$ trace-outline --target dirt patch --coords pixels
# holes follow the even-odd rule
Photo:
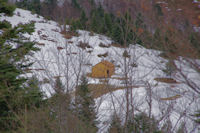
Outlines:
[[[52,31],[57,32],[59,32],[59,29],[52,29]]]
[[[100,42],[99,47],[106,48],[108,48],[112,45],[108,45],[101,43]]]
[[[117,90],[124,89],[124,87],[119,87],[111,85],[105,84],[89,84],[88,86],[90,91],[92,92],[92,96],[93,98],[97,98],[101,96],[110,92],[112,92]]]
[[[126,50],[123,52],[123,57],[128,58],[130,58],[130,56]]]
[[[123,80],[128,80],[128,78],[122,77],[112,77],[112,79]]]
[[[94,51],[92,50],[88,50],[87,53],[92,53]]]
[[[61,47],[57,47],[57,50],[63,50],[65,48]]]
[[[35,43],[40,46],[45,46],[45,44],[43,43]]]
[[[120,48],[124,48],[126,47],[122,45],[117,43],[113,43],[109,45]]]
[[[85,43],[83,42],[81,40],[77,46],[83,49],[89,48],[93,48],[87,43]]]
[[[72,41],[68,41],[69,44],[72,44],[74,42]]]
[[[74,36],[77,36],[75,37],[79,36],[78,33],[74,32],[65,32],[67,33],[61,32],[62,35],[63,33],[64,38],[69,39],[70,39]]]
[[[164,98],[160,98],[160,100],[166,100],[164,101],[171,100],[175,100],[182,97],[181,95],[175,95],[175,96]]]
[[[90,31],[89,36],[94,36],[94,34],[95,33],[91,32]]]
[[[104,57],[104,58],[108,56],[108,52],[107,52],[103,54],[99,54],[96,56],[100,57]]]
[[[169,83],[169,84],[174,83],[178,83],[175,79],[169,78],[156,78],[153,80],[159,81],[157,82]]]

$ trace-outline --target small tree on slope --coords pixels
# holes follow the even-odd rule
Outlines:
[[[91,98],[91,94],[88,87],[88,82],[85,76],[82,76],[81,81],[81,83],[76,92],[75,103],[76,109],[75,109],[77,114],[81,120],[89,125],[90,125],[95,128],[96,128],[96,116],[95,107],[95,103],[92,97]]]

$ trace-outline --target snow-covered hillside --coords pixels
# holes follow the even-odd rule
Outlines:
[[[4,20],[9,21],[14,27],[20,23],[24,23],[35,22],[35,31],[31,36],[24,35],[31,38],[29,39],[36,42],[36,46],[40,48],[40,51],[34,52],[33,55],[27,56],[34,64],[30,69],[31,73],[26,76],[36,75],[40,82],[42,90],[50,97],[54,92],[53,88],[57,77],[60,77],[67,90],[72,91],[73,92],[79,81],[81,75],[86,74],[91,72],[93,66],[103,60],[111,61],[116,66],[115,75],[108,79],[108,83],[113,85],[122,87],[127,86],[122,79],[127,72],[129,78],[128,83],[129,93],[131,94],[129,99],[131,104],[134,105],[136,112],[144,112],[149,113],[149,112],[159,120],[160,127],[169,119],[172,123],[172,128],[175,132],[180,125],[185,122],[188,132],[196,133],[200,132],[196,124],[192,120],[190,115],[200,108],[200,98],[196,93],[192,92],[189,86],[184,83],[179,73],[175,73],[171,76],[179,83],[165,83],[156,81],[155,78],[162,78],[167,76],[163,71],[166,67],[167,60],[159,56],[162,52],[145,48],[139,45],[131,45],[130,47],[126,48],[115,47],[111,45],[112,40],[102,35],[95,34],[85,31],[78,31],[78,35],[71,38],[66,37],[66,34],[61,34],[61,26],[57,23],[53,21],[49,21],[38,15],[31,14],[31,12],[20,9],[16,9],[14,16],[8,17],[1,15],[0,17],[0,21]],[[104,95],[96,99],[96,103],[98,114],[98,118],[100,121],[99,126],[99,133],[106,132],[106,130],[109,126],[111,116],[115,109],[121,117],[122,121],[125,115],[126,109],[126,89],[122,89]],[[200,75],[186,63],[182,63],[181,57],[176,62],[180,67],[185,69],[183,72],[195,83],[200,85]],[[89,83],[94,84],[101,84],[100,79],[89,78]],[[123,54],[126,49],[130,57],[124,58]],[[97,56],[107,53],[106,57]]]

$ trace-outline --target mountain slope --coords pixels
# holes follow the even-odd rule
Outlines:
[[[31,41],[35,41],[38,48],[41,50],[30,55],[26,56],[35,64],[27,71],[31,72],[25,76],[29,76],[36,75],[40,82],[40,86],[49,98],[54,92],[55,79],[59,77],[68,91],[73,92],[79,83],[80,75],[90,73],[93,66],[103,60],[107,60],[111,62],[116,66],[115,75],[108,79],[108,84],[127,88],[108,93],[96,99],[96,103],[99,123],[99,132],[105,132],[109,126],[111,116],[115,109],[119,115],[120,115],[123,123],[125,117],[127,101],[126,96],[128,89],[130,106],[134,105],[136,112],[146,112],[160,120],[159,124],[160,128],[169,119],[172,123],[172,129],[174,133],[182,122],[186,123],[188,132],[200,132],[196,125],[192,120],[190,115],[195,111],[200,108],[200,104],[199,96],[190,89],[188,85],[181,81],[180,74],[175,72],[171,76],[179,83],[169,83],[156,81],[155,78],[170,78],[162,71],[166,69],[166,63],[169,61],[159,56],[163,52],[150,49],[147,49],[139,45],[132,45],[127,48],[116,47],[112,45],[112,40],[102,35],[92,34],[86,31],[78,31],[78,35],[72,36],[67,32],[62,32],[63,26],[53,21],[46,20],[42,17],[21,9],[16,9],[13,17],[7,17],[1,14],[0,21],[7,20],[14,26],[21,23],[35,22],[35,31],[31,36],[25,35],[30,38]],[[186,63],[183,63],[181,58],[175,62],[182,68],[183,68],[188,77],[198,85],[200,78],[198,73]],[[102,84],[100,79],[96,79],[89,77],[89,84]],[[125,58],[123,55],[125,50],[128,52],[129,56]],[[124,78],[127,72],[128,80],[122,80],[119,78]],[[104,54],[107,53],[106,57],[97,56]]]

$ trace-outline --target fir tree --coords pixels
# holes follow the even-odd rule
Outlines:
[[[25,95],[24,96],[24,100],[26,105],[28,105],[28,108],[31,108],[32,106],[38,108],[41,106],[43,99],[43,92],[42,94],[41,90],[38,79],[37,80],[36,76],[32,76],[31,78],[27,80],[27,86],[25,87],[25,91],[23,91],[27,94]]]
[[[123,130],[120,119],[117,115],[118,114],[114,114],[112,117],[112,120],[110,126],[108,130],[108,133],[123,133]]]
[[[60,79],[61,78],[56,78],[55,84],[55,88],[54,86],[56,94],[64,94],[64,87]]]
[[[34,23],[23,25],[19,25],[13,28],[6,22],[1,22],[1,26],[0,30],[4,31],[0,34],[0,109],[0,132],[7,132],[5,131],[11,132],[11,131],[16,129],[20,126],[22,126],[21,122],[20,121],[17,116],[21,109],[24,109],[24,104],[28,104],[30,105],[33,103],[27,102],[30,100],[25,100],[29,95],[30,94],[28,90],[28,88],[24,87],[24,83],[26,82],[26,78],[20,77],[20,75],[25,73],[25,69],[31,65],[31,63],[27,64],[28,63],[24,64],[20,61],[26,61],[25,55],[29,54],[31,50],[38,50],[38,49],[34,47],[34,43],[30,41],[21,34],[26,33],[31,34],[34,30]],[[1,8],[0,9],[1,14],[2,12],[6,14],[11,15],[14,8],[16,7],[7,8],[11,5],[7,5],[6,2],[1,0],[0,3]],[[15,47],[12,46],[15,45]]]
[[[0,0],[0,13],[5,13],[5,14],[10,16],[13,15],[13,11],[14,11],[16,7],[12,5],[7,3],[7,0]]]
[[[196,111],[196,113],[192,116],[195,118],[195,122],[199,124],[200,124],[200,110]]]
[[[76,112],[79,117],[82,121],[95,128],[96,128],[96,124],[97,124],[96,118],[95,103],[92,97],[91,98],[91,94],[88,87],[88,82],[85,76],[82,76],[81,81],[81,83],[76,92],[75,103],[76,108]]]
[[[109,35],[112,33],[112,20],[110,14],[105,13],[104,18],[106,28],[108,36]]]
[[[82,10],[80,20],[81,26],[82,24],[81,29],[86,29],[86,22],[89,20],[87,18],[84,10]]]
[[[141,113],[136,115],[135,114],[134,119],[129,119],[129,120],[125,128],[126,132],[129,132],[127,133],[131,132],[140,133],[140,132],[145,133],[161,133],[161,132],[158,128],[158,124],[154,118],[149,118],[145,113]]]

